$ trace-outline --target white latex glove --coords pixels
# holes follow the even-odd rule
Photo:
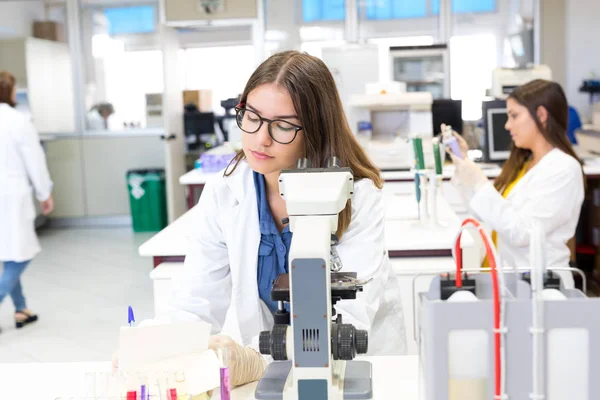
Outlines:
[[[244,347],[238,344],[228,336],[216,335],[209,338],[209,348],[218,353],[218,349],[225,347],[228,351],[229,363],[230,382],[232,387],[241,385],[259,380],[262,376],[266,367],[266,363],[262,355],[253,349],[248,347]]]
[[[449,151],[448,151],[455,167],[455,172],[451,180],[451,182],[459,191],[463,197],[463,200],[468,203],[477,191],[482,187],[489,182],[488,179],[481,168],[472,161],[468,159],[461,159],[455,156]]]

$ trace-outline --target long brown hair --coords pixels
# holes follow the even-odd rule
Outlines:
[[[17,106],[13,100],[13,92],[16,82],[16,80],[13,75],[8,72],[4,71],[0,71],[0,104],[4,103],[8,104],[12,107]]]
[[[378,188],[382,189],[383,181],[378,170],[365,153],[350,129],[341,102],[334,79],[325,63],[318,58],[296,51],[285,51],[272,56],[262,63],[251,76],[240,98],[240,103],[245,103],[249,93],[263,84],[274,83],[286,89],[291,98],[303,129],[305,147],[304,153],[314,167],[324,167],[327,159],[331,156],[336,156],[341,162],[343,166],[351,168],[355,181],[365,178],[371,179]],[[340,239],[351,222],[351,205],[350,200],[344,210],[339,214],[337,235]],[[241,150],[232,161],[225,172],[225,176],[229,176],[246,156]]]
[[[573,157],[583,164],[574,151],[567,137],[568,115],[568,104],[564,91],[558,83],[540,79],[536,79],[517,88],[508,96],[526,108],[535,122],[538,129],[549,144],[554,147]],[[531,150],[519,148],[513,142],[511,147],[510,156],[503,166],[501,173],[495,180],[494,185],[497,190],[502,192],[510,183],[514,181],[526,162],[532,154]],[[537,110],[541,106],[547,110],[547,116],[546,127],[542,124],[537,115]]]

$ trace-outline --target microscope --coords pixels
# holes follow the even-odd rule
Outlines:
[[[334,306],[337,301],[354,299],[365,283],[358,280],[356,273],[340,273],[341,265],[335,249],[338,215],[346,206],[353,193],[354,183],[352,171],[348,168],[342,168],[338,159],[332,156],[327,162],[327,168],[311,168],[308,159],[299,159],[296,170],[283,170],[279,178],[280,194],[285,199],[289,217],[290,229],[293,233],[289,257],[289,273],[279,276],[273,283],[271,298],[279,303],[272,331],[261,332],[259,344],[261,354],[271,355],[274,360],[267,368],[255,391],[255,399],[313,400],[372,399],[372,367],[369,362],[353,360],[357,354],[365,354],[369,348],[367,331],[358,330],[350,324],[343,324],[341,315],[337,315]],[[290,313],[286,311],[285,303],[289,303]]]

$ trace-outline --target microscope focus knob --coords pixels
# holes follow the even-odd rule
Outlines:
[[[259,337],[259,350],[262,355],[270,355],[271,351],[271,332],[269,331],[261,331]]]
[[[357,354],[366,354],[368,350],[368,331],[364,330],[356,330],[356,350]]]
[[[272,332],[266,331],[261,332],[259,338],[259,350],[262,355],[271,355],[275,361],[287,360],[286,340],[286,336],[288,325],[274,325]]]

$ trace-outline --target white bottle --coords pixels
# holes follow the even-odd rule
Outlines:
[[[487,332],[483,330],[458,330],[450,332],[448,339],[449,374],[448,379],[448,400],[488,400],[489,363],[488,357],[490,345]],[[464,290],[455,293],[448,298],[447,302],[475,302],[480,300],[471,292]]]

